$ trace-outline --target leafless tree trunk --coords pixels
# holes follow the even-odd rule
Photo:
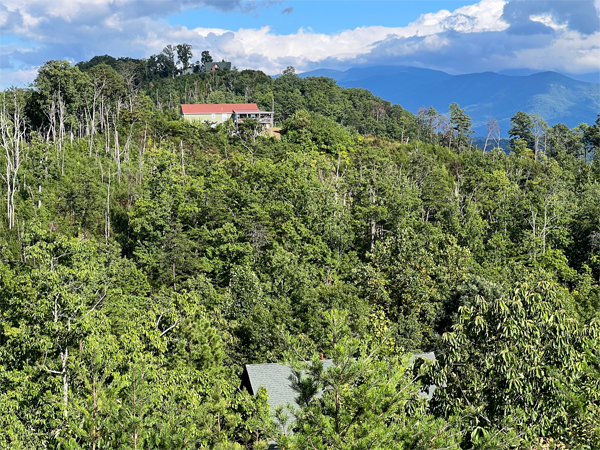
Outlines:
[[[119,113],[121,105],[121,100],[119,97],[116,104],[114,113],[112,114],[112,118],[114,130],[114,152],[115,160],[117,164],[117,169],[118,181],[121,182],[121,158],[122,154],[119,143],[118,125],[119,117]]]
[[[500,128],[497,119],[490,119],[487,125],[487,133],[486,140],[484,146],[483,153],[485,153],[489,140],[495,141],[499,142],[500,136]]]
[[[110,166],[109,164],[108,173],[108,178],[107,197],[106,201],[105,222],[105,241],[107,244],[110,236],[110,199],[111,177]]]
[[[56,142],[56,99],[53,95],[51,103],[47,111],[44,111],[49,121],[49,128],[46,137],[47,142],[50,138],[50,135],[52,135],[52,140]]]
[[[534,159],[537,161],[540,148],[540,144],[542,140],[546,134],[548,130],[548,126],[542,117],[537,114],[532,114],[531,118],[533,122],[534,146]]]
[[[181,158],[182,172],[182,176],[184,176],[186,175],[185,171],[184,152],[183,143],[181,139],[180,141]]]
[[[379,121],[385,114],[385,110],[384,106],[380,103],[377,102],[373,105],[371,113],[373,117],[375,117],[376,121],[379,122]]]
[[[417,122],[418,126],[417,128],[418,132],[418,136],[417,139],[421,140],[421,132],[424,131],[425,123],[425,119],[427,112],[426,108],[423,106],[418,109],[417,114]]]
[[[123,150],[124,160],[124,161],[128,161],[129,159],[129,150],[133,133],[133,129],[136,121],[134,119],[130,125],[130,129],[128,133],[126,142]]]
[[[18,101],[16,91],[13,91],[14,96],[13,100],[14,110],[11,115],[7,109],[6,99],[7,93],[3,94],[2,110],[0,112],[0,145],[4,151],[6,162],[6,170],[5,175],[2,175],[7,187],[7,212],[9,225],[9,229],[13,229],[15,225],[15,207],[14,196],[18,186],[18,172],[24,156],[22,146],[25,134],[25,123],[23,115],[22,107]]]
[[[121,153],[119,143],[118,131],[116,126],[115,125],[114,134],[114,149],[115,159],[117,163],[117,170],[118,180],[120,183],[121,173]]]
[[[96,113],[98,100],[101,100],[100,107],[100,112],[101,118],[103,113],[102,108],[104,101],[103,94],[106,84],[106,78],[103,78],[95,74],[92,81],[93,85],[93,95],[92,106],[91,123],[90,132],[92,136],[95,134],[96,128]]]
[[[136,71],[135,66],[132,62],[124,64],[121,68],[120,74],[124,80],[127,88],[127,93],[128,97],[127,100],[130,112],[133,112],[133,107],[137,98],[140,88],[139,77]]]
[[[371,240],[370,247],[371,251],[373,250],[375,246],[377,227],[377,223],[375,219],[371,217],[370,224],[370,234]],[[370,192],[371,196],[371,201],[374,206],[377,202],[376,191],[372,191]]]
[[[61,170],[61,174],[64,175],[64,157],[63,150],[64,152],[63,144],[65,132],[65,121],[66,117],[65,104],[62,97],[60,91],[58,91],[56,101],[57,106],[58,110],[59,130],[59,134],[57,150],[57,161],[62,158]]]
[[[142,180],[143,158],[144,160],[145,149],[147,137],[147,122],[145,126],[144,133],[143,143],[144,144],[140,145],[140,149],[138,161],[139,171],[139,179],[138,184],[141,184]]]

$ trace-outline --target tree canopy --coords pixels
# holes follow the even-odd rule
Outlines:
[[[299,77],[291,67],[276,79],[254,70],[223,69],[208,73],[192,69],[191,47],[181,43],[145,60],[102,56],[74,66],[65,61],[47,61],[29,90],[10,89],[0,93],[0,193],[6,202],[0,212],[0,449],[264,449],[274,442],[288,449],[360,449],[503,448],[520,449],[599,448],[598,323],[600,316],[600,120],[570,129],[524,112],[514,113],[511,152],[496,148],[492,132],[486,149],[475,147],[467,110],[451,104],[449,115],[424,107],[415,115],[362,89],[343,89],[328,77]],[[244,364],[286,363],[294,369],[299,408],[287,412],[290,423],[270,408],[266,389],[250,394],[239,386]],[[212,124],[187,122],[179,116],[181,103],[254,103],[275,113],[275,128],[266,133],[257,122]],[[435,352],[435,363],[411,356],[420,352]],[[431,400],[421,394],[436,385]],[[331,360],[326,371],[320,356]]]

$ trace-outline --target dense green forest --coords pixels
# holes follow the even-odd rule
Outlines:
[[[416,115],[360,89],[342,89],[330,78],[299,78],[291,67],[276,79],[253,70],[182,73],[191,66],[183,47],[177,63],[173,52],[147,61],[101,57],[73,66],[63,60],[45,63],[30,89],[7,89],[0,96],[0,160],[4,206],[0,214],[0,449],[264,449],[273,441],[282,449],[599,449],[600,443],[600,120],[571,129],[561,124],[549,128],[542,118],[515,111],[510,132],[510,154],[496,148],[499,137],[492,121],[485,149],[472,145],[469,115],[454,103],[448,116],[429,108]],[[264,390],[252,397],[239,386],[244,363],[286,362],[297,370],[298,411],[271,413]],[[255,124],[192,125],[179,119],[180,103],[255,103],[274,112],[281,136],[264,136]],[[438,361],[411,363],[411,353],[435,350]],[[430,401],[418,393],[432,383],[439,387]],[[320,353],[337,364],[324,372]]]

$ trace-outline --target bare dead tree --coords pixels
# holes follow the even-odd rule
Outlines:
[[[2,108],[0,112],[0,145],[4,151],[6,162],[6,170],[2,177],[4,179],[7,189],[7,212],[9,225],[9,229],[15,228],[15,208],[14,195],[18,188],[18,172],[24,157],[24,153],[23,146],[25,134],[25,122],[22,107],[17,97],[16,89],[13,93],[13,111],[9,112],[7,108],[7,93],[2,93]]]
[[[146,122],[144,132],[144,136],[141,144],[139,148],[138,164],[139,170],[139,177],[138,184],[141,184],[143,174],[142,174],[144,158],[145,151],[147,139],[148,124]]]
[[[53,94],[51,102],[47,110],[45,108],[44,112],[47,117],[49,121],[49,126],[48,130],[46,134],[46,140],[49,141],[52,134],[52,140],[56,142],[56,98]]]
[[[385,116],[385,109],[384,105],[376,101],[373,105],[371,113],[374,118],[375,118],[378,123],[380,121],[379,120]]]
[[[487,126],[487,133],[486,140],[484,146],[483,152],[485,153],[489,140],[496,141],[499,147],[500,133],[500,129],[497,119],[489,119]]]
[[[442,134],[442,141],[443,139],[444,127],[447,120],[446,116],[442,113],[434,115],[431,121],[431,126],[433,131],[432,136],[432,142],[438,145],[439,141],[439,137],[440,131]]]
[[[445,114],[440,114],[438,118],[438,128],[442,134],[442,140],[447,142],[448,147],[450,148],[452,143],[453,130],[448,118]]]
[[[123,150],[124,160],[125,162],[129,160],[129,151],[131,144],[133,133],[134,126],[137,121],[137,119],[133,119],[131,124]]]
[[[133,108],[139,92],[141,85],[139,74],[137,73],[135,64],[132,62],[127,62],[120,67],[119,73],[124,80],[127,92],[127,102],[129,107],[129,111],[133,113]]]
[[[51,124],[53,139],[56,149],[57,162],[62,160],[61,167],[61,174],[64,174],[64,149],[63,143],[65,135],[66,111],[66,106],[59,88],[59,90],[52,96],[50,124]],[[57,137],[56,128],[57,122],[58,117],[58,140]]]
[[[421,137],[421,131],[424,131],[425,126],[426,122],[427,109],[423,106],[418,109],[417,114],[417,122],[418,126],[417,128],[419,133],[418,138],[420,141]]]
[[[111,176],[110,165],[109,163],[108,171],[108,175],[107,196],[106,200],[105,221],[105,243],[108,243],[110,236],[110,229],[111,225],[110,216],[110,208],[111,186]]]
[[[438,120],[438,116],[437,111],[431,105],[425,114],[426,118],[426,125],[427,131],[429,135],[429,142],[432,143],[434,142],[434,135]]]
[[[111,109],[109,104],[102,105],[105,115],[103,119],[104,126],[105,148],[105,153],[107,156],[110,152],[110,117]]]
[[[96,129],[96,112],[99,100],[102,106],[104,101],[103,96],[107,82],[106,77],[101,76],[95,71],[92,79],[93,89],[91,113],[91,125],[89,131],[93,137],[95,133]],[[101,108],[100,114],[102,117],[103,112]]]
[[[182,172],[182,176],[186,176],[185,168],[184,153],[183,141],[181,140],[180,139],[180,144],[181,160]]]
[[[545,141],[545,138],[549,129],[548,125],[543,118],[539,115],[534,113],[531,116],[533,123],[534,145],[534,159],[537,160],[540,149],[540,145],[543,140]]]

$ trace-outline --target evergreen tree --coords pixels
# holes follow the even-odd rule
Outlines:
[[[535,149],[535,138],[532,130],[534,125],[530,116],[526,113],[522,111],[518,111],[511,119],[511,127],[508,132],[511,144],[511,149],[516,149],[516,140],[523,139],[526,143],[528,149]]]
[[[457,103],[451,103],[449,109],[450,121],[456,134],[455,144],[459,152],[463,151],[470,146],[469,138],[475,132],[471,129],[472,125],[472,121],[464,109],[461,109]]]

